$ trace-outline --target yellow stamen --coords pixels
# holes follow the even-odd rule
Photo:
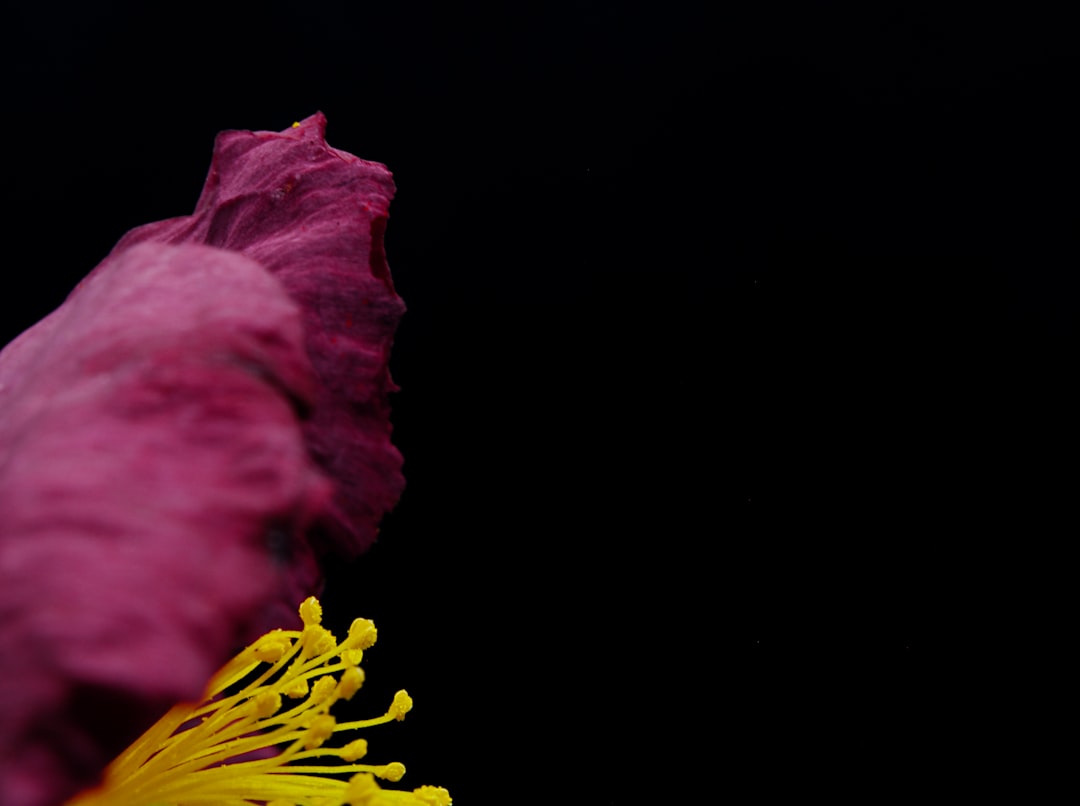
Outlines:
[[[451,799],[446,789],[424,786],[411,792],[381,789],[375,777],[396,782],[406,773],[401,762],[373,765],[356,763],[367,754],[367,741],[357,738],[341,746],[327,746],[335,734],[402,719],[414,704],[407,693],[399,690],[385,715],[373,719],[339,723],[327,712],[338,699],[350,699],[363,684],[363,671],[357,666],[364,651],[376,642],[374,623],[358,618],[341,644],[321,625],[322,607],[313,596],[300,606],[303,631],[272,630],[225,665],[212,679],[202,704],[177,704],[107,768],[102,785],[79,795],[66,806],[197,806],[243,806],[260,802],[272,806],[409,806],[449,806]]]

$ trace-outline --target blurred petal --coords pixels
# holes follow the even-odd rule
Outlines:
[[[84,785],[168,703],[197,697],[209,676],[280,595],[282,575],[266,546],[268,530],[302,531],[329,502],[329,483],[309,459],[295,408],[311,401],[313,379],[303,349],[300,312],[276,279],[248,257],[204,246],[145,244],[109,257],[57,311],[0,352],[0,679],[0,802],[11,805],[52,803]]]

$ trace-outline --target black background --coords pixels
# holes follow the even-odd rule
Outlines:
[[[1064,25],[1026,12],[935,3],[653,4],[584,0],[574,3],[194,3],[176,7],[124,2],[5,8],[5,264],[0,286],[5,341],[50,311],[128,228],[193,209],[219,129],[279,129],[322,109],[331,145],[389,165],[398,186],[386,242],[395,284],[409,307],[394,348],[394,429],[409,485],[375,548],[355,565],[331,567],[325,605],[339,626],[358,614],[375,618],[381,637],[367,664],[372,711],[402,685],[418,700],[410,719],[369,736],[373,756],[407,761],[411,783],[444,783],[461,803],[675,803],[674,789],[700,790],[701,803],[731,797],[768,800],[774,792],[913,793],[971,751],[974,734],[999,720],[981,673],[1030,650],[1016,644],[1015,607],[1033,585],[1017,547],[1062,531],[1053,520],[1076,456],[1064,448],[1075,362],[1076,292],[1069,119],[1076,92],[1066,90]]]

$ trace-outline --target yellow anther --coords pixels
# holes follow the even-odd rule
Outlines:
[[[318,600],[314,597],[308,597],[300,606],[299,613],[305,627],[309,627],[321,624],[322,616],[322,607]]]
[[[324,714],[314,718],[309,728],[304,737],[304,748],[310,750],[320,746],[333,734],[336,723],[334,717],[328,714]]]
[[[427,786],[423,786],[414,790],[413,793],[420,801],[431,806],[450,806],[452,800],[447,789],[441,787]]]
[[[365,739],[357,739],[342,747],[340,753],[340,757],[347,762],[354,762],[366,756],[368,743]]]
[[[253,699],[256,717],[260,719],[264,719],[278,712],[281,706],[281,696],[276,692],[268,690],[259,693]]]
[[[372,775],[368,773],[358,773],[350,779],[345,792],[345,801],[352,806],[367,806],[377,797],[381,790]]]
[[[369,648],[375,644],[377,639],[377,631],[375,627],[374,622],[368,619],[358,618],[353,621],[349,629],[348,638],[346,642],[347,646],[351,648],[363,650]]]
[[[304,656],[313,657],[332,651],[337,645],[335,636],[327,629],[318,625],[306,626],[302,633],[301,638]]]
[[[299,128],[301,124],[297,121],[294,121],[291,127],[295,129],[295,128]]]
[[[320,627],[318,635],[313,647],[315,654],[323,654],[331,651],[335,649],[337,645],[336,637],[329,631]]]
[[[297,678],[285,686],[282,691],[286,696],[295,699],[301,698],[307,695],[309,691],[309,686],[306,678]]]
[[[375,773],[381,778],[394,782],[399,781],[404,775],[406,770],[404,765],[399,762],[393,762],[386,765],[380,770]]]
[[[403,720],[405,714],[412,709],[414,703],[412,699],[405,690],[400,690],[395,694],[394,699],[387,713],[387,715],[399,721]]]
[[[256,659],[263,662],[274,663],[279,660],[291,647],[291,641],[281,634],[282,630],[275,630],[265,635],[257,642],[252,651]]]
[[[309,700],[313,704],[318,704],[329,698],[334,692],[338,684],[332,676],[328,675],[318,679],[313,686]]]
[[[360,689],[364,682],[365,678],[363,670],[358,667],[351,667],[344,671],[338,684],[337,694],[338,698],[348,700]]]

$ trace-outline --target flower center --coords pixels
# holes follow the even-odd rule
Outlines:
[[[108,767],[101,786],[80,794],[66,806],[172,806],[202,804],[222,806],[262,803],[272,806],[375,806],[387,805],[450,806],[448,790],[427,785],[411,792],[381,789],[375,778],[396,782],[406,773],[401,762],[377,765],[356,763],[366,755],[367,741],[359,737],[342,745],[327,744],[334,735],[403,719],[413,703],[406,691],[398,691],[388,711],[378,718],[339,723],[328,711],[339,699],[350,700],[363,684],[362,653],[376,642],[374,622],[356,618],[342,643],[321,625],[322,609],[313,596],[300,604],[303,631],[275,630],[266,634],[230,661],[211,679],[203,704],[177,704]]]

